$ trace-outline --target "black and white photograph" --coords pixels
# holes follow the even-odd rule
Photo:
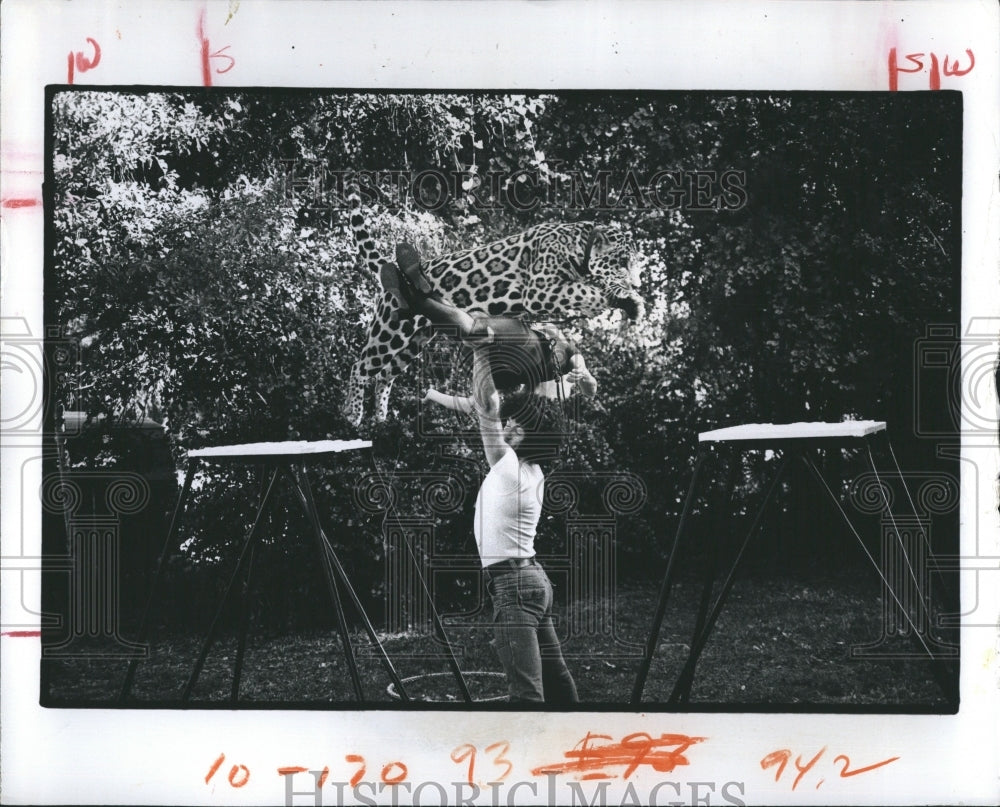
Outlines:
[[[959,460],[937,449],[957,436],[962,101],[960,93],[412,92],[65,90],[50,93],[51,208],[45,302],[52,349],[71,363],[51,386],[54,446],[45,478],[46,608],[62,618],[43,638],[42,697],[46,706],[236,705],[684,710],[953,712],[958,706],[958,576],[936,561],[958,553]],[[88,610],[97,591],[111,607]]]

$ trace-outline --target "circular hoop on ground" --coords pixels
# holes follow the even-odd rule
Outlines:
[[[452,672],[436,672],[416,675],[400,680],[413,701],[424,702],[463,702]],[[502,672],[484,671],[462,672],[474,701],[479,703],[507,701],[509,696],[505,691],[501,694],[493,694],[498,688],[497,683],[505,690],[506,675]],[[394,700],[402,700],[393,682],[386,687],[387,694]],[[448,679],[443,685],[438,682],[442,679]]]

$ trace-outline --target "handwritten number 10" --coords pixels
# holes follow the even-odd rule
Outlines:
[[[228,780],[231,786],[235,788],[240,788],[246,785],[250,777],[250,773],[248,769],[245,765],[240,764],[238,765],[232,765],[228,775]],[[210,782],[225,760],[225,755],[223,752],[215,761],[211,767],[204,780],[207,785]]]

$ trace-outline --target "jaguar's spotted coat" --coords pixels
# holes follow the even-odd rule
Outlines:
[[[630,266],[631,252],[623,239],[611,237],[592,222],[542,224],[484,246],[463,250],[425,261],[426,276],[447,302],[474,314],[522,316],[533,321],[593,316],[613,306],[624,310],[632,319],[640,316],[644,304],[632,285]],[[368,380],[376,379],[377,419],[385,419],[393,379],[407,368],[432,334],[431,324],[424,316],[401,316],[392,295],[384,292],[378,299],[367,342],[352,371],[344,409],[345,416],[357,426],[364,415],[363,398]],[[366,226],[359,195],[352,193],[349,197],[352,229],[365,266],[377,276],[383,259]],[[588,239],[592,247],[586,257]]]

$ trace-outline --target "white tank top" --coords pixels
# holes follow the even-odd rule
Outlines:
[[[534,538],[541,513],[544,490],[544,473],[537,463],[519,461],[514,450],[507,450],[485,477],[479,490],[475,508],[474,529],[477,546],[483,567],[511,558],[529,558],[534,556]]]

